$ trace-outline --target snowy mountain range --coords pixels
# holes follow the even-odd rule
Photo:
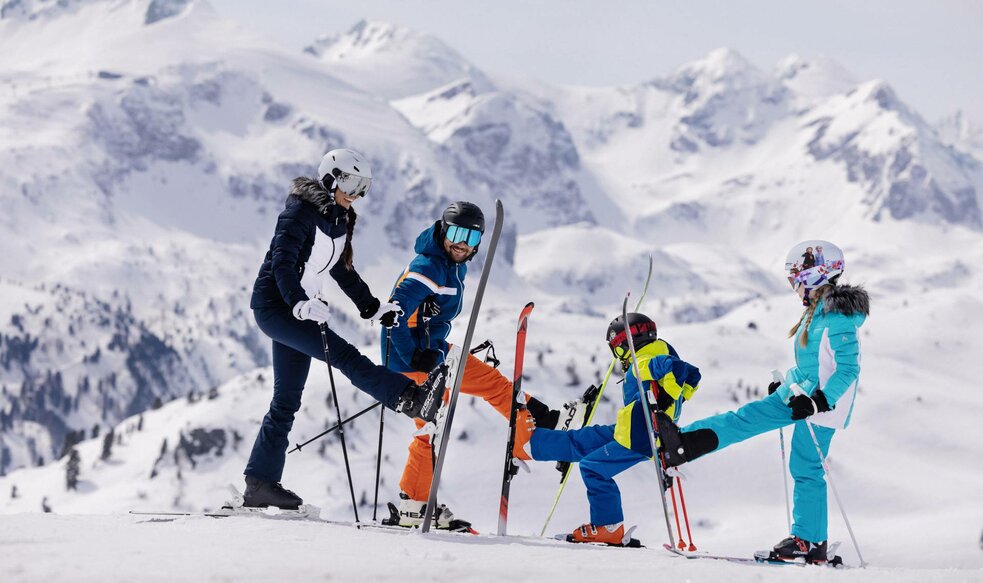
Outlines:
[[[360,22],[345,34],[321,38],[295,55],[218,16],[204,0],[4,0],[0,13],[0,386],[0,510],[39,511],[42,499],[57,512],[116,512],[137,506],[200,509],[221,503],[226,483],[237,479],[270,393],[268,339],[257,330],[247,307],[251,286],[292,177],[312,174],[324,150],[347,145],[368,154],[376,178],[368,197],[357,204],[356,265],[377,296],[386,296],[414,238],[452,200],[469,199],[489,210],[495,197],[504,201],[508,222],[478,330],[509,354],[516,310],[529,299],[538,302],[530,333],[532,385],[556,405],[594,379],[608,362],[600,336],[628,288],[638,291],[649,255],[656,263],[649,309],[676,347],[704,370],[705,388],[690,417],[730,408],[760,388],[769,369],[790,361],[784,334],[798,315],[780,276],[786,248],[804,238],[836,241],[848,255],[848,276],[869,286],[875,303],[865,348],[864,399],[839,466],[869,534],[884,535],[915,521],[941,525],[970,512],[946,501],[966,499],[979,516],[981,475],[965,469],[983,450],[956,435],[932,436],[947,447],[932,465],[941,477],[939,511],[927,518],[921,484],[891,477],[924,449],[924,416],[978,438],[983,402],[971,386],[982,373],[973,326],[983,324],[978,293],[983,252],[983,133],[964,116],[930,125],[883,80],[858,80],[835,61],[790,56],[766,72],[731,50],[721,48],[662,77],[620,87],[565,87],[503,77],[482,69],[430,34],[378,22]],[[775,481],[741,462],[773,454],[773,444],[757,442],[693,471],[708,480],[691,495],[705,504],[700,533],[725,547],[742,515],[775,510]],[[288,483],[338,517],[347,513],[336,443],[288,463]],[[497,476],[503,424],[487,406],[465,404],[451,460]],[[555,476],[543,464],[524,487],[537,496],[517,501],[519,529],[538,530],[539,510],[552,497]],[[333,326],[376,358],[378,330],[360,320],[339,293]],[[298,440],[334,422],[322,389],[307,394]],[[447,500],[456,507],[495,493],[494,480],[480,484],[449,471]],[[357,470],[365,484],[374,466],[374,428],[367,422],[352,429]],[[651,516],[644,474],[625,477],[626,505],[638,516]],[[963,520],[945,539],[959,548],[960,566],[979,565],[964,548],[981,527]],[[405,438],[387,441],[386,483],[391,490],[401,468]],[[65,463],[73,445],[81,453],[83,488],[65,491]],[[739,483],[743,512],[711,484],[722,474]],[[582,486],[557,517],[565,528],[584,512]],[[346,414],[371,404],[341,379]],[[495,520],[491,505],[466,509],[485,528]],[[881,545],[875,554],[883,559],[903,557],[912,547]],[[779,520],[749,530],[767,539],[783,527]],[[393,435],[409,433],[409,423],[390,415]],[[905,507],[892,520],[869,524],[897,505]],[[116,447],[101,458],[109,430]],[[308,387],[325,385],[317,372]],[[949,565],[941,555],[925,564]]]

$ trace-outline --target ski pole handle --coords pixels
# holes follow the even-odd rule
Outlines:
[[[799,395],[808,396],[802,388],[798,384],[793,382],[788,386],[794,395]]]

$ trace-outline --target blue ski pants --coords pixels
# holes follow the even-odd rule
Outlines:
[[[289,444],[288,435],[293,423],[295,414],[299,409],[312,358],[324,361],[325,357],[320,327],[316,322],[296,320],[287,307],[279,308],[255,308],[254,315],[260,329],[273,340],[272,354],[274,373],[273,397],[269,409],[262,422],[244,473],[249,476],[269,482],[279,482],[284,468],[286,451]],[[328,328],[327,340],[332,366],[349,378],[354,385],[393,410],[401,394],[411,382],[404,375],[375,364],[344,339]]]
[[[710,429],[716,434],[719,443],[715,451],[757,435],[783,427],[794,424],[789,457],[789,469],[794,481],[793,500],[793,524],[791,534],[812,542],[826,541],[828,516],[827,491],[824,471],[808,428],[804,420],[796,421],[791,420],[791,411],[777,392],[763,399],[749,403],[733,411],[720,414],[694,422],[682,428],[683,433],[703,429]],[[815,435],[825,457],[828,453],[835,429],[813,425]]]
[[[614,425],[602,426],[589,426],[581,429],[565,431],[542,429],[535,429],[530,439],[530,448],[533,459],[544,461],[553,460],[557,461],[578,462],[587,493],[590,509],[590,522],[595,525],[609,525],[624,521],[620,490],[612,477],[641,462],[651,458],[624,447],[614,440]]]

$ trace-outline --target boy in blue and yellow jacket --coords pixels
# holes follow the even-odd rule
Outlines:
[[[652,453],[644,416],[646,412],[640,397],[638,381],[631,366],[627,335],[632,334],[644,390],[651,391],[648,400],[674,420],[678,420],[683,403],[691,398],[697,389],[701,377],[698,368],[682,360],[671,344],[657,337],[656,323],[643,314],[629,313],[627,331],[622,317],[616,318],[609,326],[607,340],[612,351],[626,372],[623,388],[624,407],[618,412],[616,424],[588,426],[578,430],[562,431],[536,428],[524,410],[517,419],[516,446],[513,453],[520,459],[548,460],[578,462],[590,505],[590,522],[576,529],[567,539],[573,542],[598,542],[621,547],[629,542],[630,536],[625,533],[620,493],[613,477],[638,463],[651,459]]]

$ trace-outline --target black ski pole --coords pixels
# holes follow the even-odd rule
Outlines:
[[[336,424],[319,434],[300,444],[296,444],[294,448],[287,452],[288,454],[296,451],[300,451],[304,447],[316,440],[339,429],[342,423],[336,423]],[[342,422],[346,424],[381,405],[381,402],[377,402],[349,417]]]
[[[331,365],[327,331],[328,327],[326,322],[320,322],[320,328],[324,353],[329,375],[329,380],[337,416],[339,420],[339,433],[351,496],[356,526],[360,522],[358,516],[357,507],[349,461],[348,457],[344,431],[344,423],[342,419]]]
[[[377,454],[377,464],[375,482],[375,489],[373,505],[373,521],[377,521],[377,513],[381,468],[382,448],[383,444],[384,416],[385,407],[380,410],[378,447]],[[384,361],[384,366],[388,369],[391,340],[391,328],[387,328],[386,335],[386,347]]]

